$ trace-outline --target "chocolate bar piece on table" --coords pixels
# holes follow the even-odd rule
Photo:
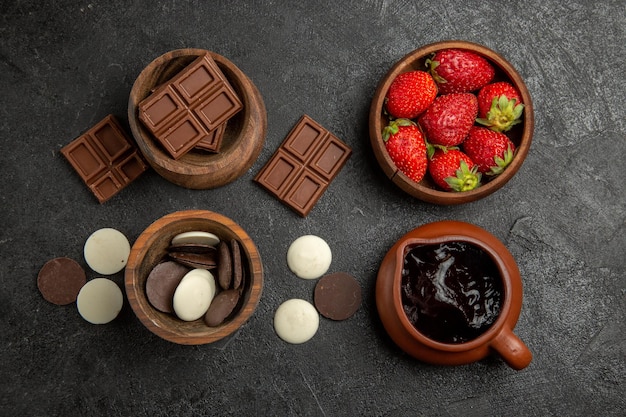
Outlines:
[[[116,118],[112,114],[108,116],[70,143],[61,149],[61,152],[73,167],[98,200],[102,204],[115,195],[146,170],[147,166],[140,155],[135,144]]]
[[[350,147],[308,116],[304,115],[291,131],[272,157],[256,176],[255,181],[302,217],[306,217],[320,198],[351,155],[352,151]]]

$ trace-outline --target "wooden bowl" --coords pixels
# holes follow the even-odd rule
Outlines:
[[[201,210],[190,210],[171,213],[155,221],[138,237],[131,250],[125,272],[125,286],[128,299],[133,310],[145,327],[155,334],[164,339],[178,344],[195,345],[211,343],[230,335],[238,329],[250,318],[259,302],[263,285],[263,269],[259,253],[254,243],[244,230],[232,220],[222,215],[213,212]],[[202,319],[190,322],[182,321],[172,314],[163,313],[152,307],[147,298],[146,291],[146,281],[150,272],[166,255],[168,246],[175,235],[190,231],[204,231],[214,233],[223,240],[237,239],[242,249],[242,262],[244,270],[243,292],[233,316],[218,327],[208,327]]]
[[[491,194],[506,184],[520,168],[527,154],[531,144],[534,128],[534,115],[531,97],[527,88],[521,77],[509,62],[495,52],[483,46],[465,41],[443,41],[422,47],[406,55],[392,67],[380,82],[376,90],[370,107],[369,120],[369,128],[370,140],[376,159],[387,177],[395,184],[410,195],[427,202],[444,205],[452,205],[475,201]],[[388,124],[388,119],[383,113],[384,100],[390,85],[397,75],[404,72],[421,69],[426,70],[425,60],[438,50],[456,48],[470,50],[479,54],[492,63],[496,71],[494,81],[508,81],[517,87],[521,94],[525,107],[523,112],[522,121],[505,134],[515,143],[517,148],[515,157],[509,166],[500,175],[471,191],[459,192],[443,191],[437,188],[427,173],[423,180],[417,183],[398,170],[386,151],[382,136],[382,130]]]
[[[138,118],[138,104],[157,87],[170,79],[198,57],[209,51],[199,49],[179,49],[164,54],[153,61],[140,73],[131,90],[128,106],[128,117],[131,130],[141,152],[155,171],[170,182],[190,189],[207,189],[219,187],[235,180],[248,170],[257,158],[265,141],[267,126],[267,118],[265,106],[260,93],[252,82],[242,71],[226,58],[210,51],[210,54],[243,103],[243,109],[231,118],[227,123],[219,153],[210,153],[200,150],[192,150],[177,160],[171,157]]]

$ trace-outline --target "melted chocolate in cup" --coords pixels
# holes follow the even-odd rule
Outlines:
[[[401,294],[404,311],[411,324],[420,332],[429,338],[439,342],[455,344],[467,342],[476,338],[486,331],[496,320],[499,316],[504,296],[502,281],[497,266],[487,253],[470,243],[456,241],[437,244],[415,246],[409,249],[405,257],[402,275]]]

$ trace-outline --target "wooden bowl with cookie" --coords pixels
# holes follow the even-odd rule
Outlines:
[[[263,286],[263,269],[259,253],[253,241],[243,229],[232,220],[220,214],[203,210],[189,210],[171,213],[157,220],[144,230],[133,245],[125,271],[125,287],[129,303],[142,324],[156,335],[171,342],[187,345],[207,344],[223,339],[239,329],[253,314],[259,302]],[[197,300],[196,294],[206,295],[208,287],[204,278],[211,278],[211,291],[207,306],[195,316],[190,316],[189,307],[196,308],[198,302],[207,303],[207,299]],[[161,273],[166,265],[178,263],[182,272]],[[190,292],[190,283],[200,286]],[[215,313],[216,307],[222,310]],[[171,276],[178,273],[178,277]]]
[[[405,192],[423,201],[443,205],[451,205],[472,202],[488,196],[503,187],[518,171],[522,165],[531,145],[534,127],[534,116],[531,96],[522,78],[513,66],[501,55],[484,46],[470,42],[457,40],[438,42],[424,46],[409,53],[394,64],[380,81],[372,99],[369,115],[369,128],[370,142],[377,161],[385,175],[397,186]],[[468,51],[477,55],[486,61],[492,68],[493,74],[489,83],[507,82],[519,91],[519,100],[523,105],[523,110],[516,124],[504,133],[514,145],[513,156],[504,170],[496,175],[481,175],[480,186],[463,191],[451,191],[442,189],[428,172],[417,181],[398,168],[397,164],[391,156],[383,139],[383,131],[394,118],[388,110],[388,95],[392,84],[399,75],[414,71],[422,71],[432,74],[432,63],[436,54],[445,50],[453,50]],[[422,117],[428,110],[411,118],[423,133],[426,141],[430,141],[432,137],[422,124]],[[437,85],[437,98],[449,92],[442,92],[440,79],[433,75]],[[480,92],[476,89],[467,92],[478,96]],[[463,151],[463,144],[458,147]],[[442,64],[438,62],[440,69]]]
[[[266,109],[260,93],[252,81],[232,62],[219,54],[201,49],[186,48],[168,52],[153,60],[138,76],[131,90],[128,105],[128,117],[131,131],[142,154],[156,172],[170,182],[190,189],[209,189],[219,187],[235,180],[248,170],[257,158],[263,146],[266,137],[267,121]],[[153,94],[158,93],[160,88],[176,77],[191,64],[204,55],[208,55],[217,66],[241,103],[241,109],[218,127],[209,126],[211,134],[219,131],[220,139],[219,148],[208,151],[198,142],[189,140],[195,144],[192,149],[173,157],[160,139],[158,133],[150,129],[150,124],[141,119],[141,104]],[[211,119],[212,115],[199,111],[194,123],[176,126],[172,124],[165,129],[171,131],[176,128],[191,130],[198,120],[202,123],[202,116]],[[174,143],[175,151],[179,151],[180,143]],[[159,111],[170,111],[163,108]]]

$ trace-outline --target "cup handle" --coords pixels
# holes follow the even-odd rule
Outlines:
[[[529,365],[532,359],[532,354],[526,345],[515,335],[511,329],[505,327],[500,333],[492,342],[491,346],[503,359],[511,368],[518,370],[522,369]]]

